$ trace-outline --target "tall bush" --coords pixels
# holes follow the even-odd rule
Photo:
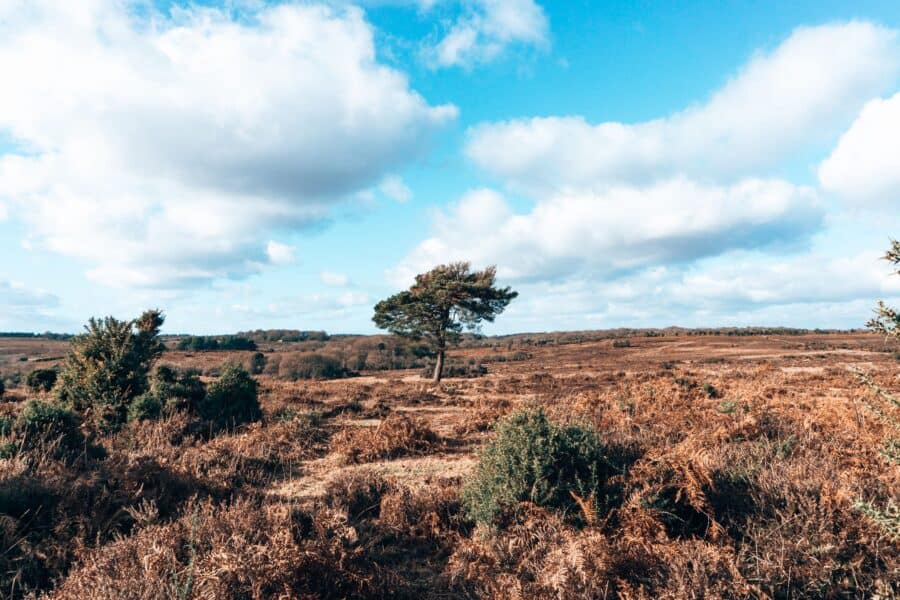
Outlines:
[[[164,317],[159,310],[148,310],[135,320],[121,321],[109,316],[103,319],[91,319],[85,327],[86,332],[73,338],[59,378],[58,397],[62,403],[89,416],[102,430],[114,430],[125,422],[130,401],[148,390],[148,374],[154,362],[166,348],[158,336]]]

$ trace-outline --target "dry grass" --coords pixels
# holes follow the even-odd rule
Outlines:
[[[80,456],[62,460],[51,442],[16,448],[0,463],[0,596],[68,598],[330,598],[363,597],[462,598],[889,598],[900,596],[900,542],[897,537],[900,466],[892,457],[900,420],[898,363],[875,337],[846,335],[779,338],[634,338],[629,347],[613,348],[608,341],[530,348],[531,360],[491,363],[491,374],[477,380],[451,380],[434,390],[408,373],[321,382],[287,382],[261,377],[263,421],[213,438],[182,415],[130,425],[113,437],[88,439]],[[459,493],[466,476],[462,467],[442,478],[441,464],[465,465],[489,436],[495,419],[524,406],[540,406],[556,420],[590,423],[601,436],[615,473],[599,492],[600,513],[585,528],[535,506],[522,506],[507,527],[493,531],[475,529],[460,507]],[[175,362],[199,359],[211,370],[229,357],[206,353],[201,357],[173,355]],[[0,406],[2,414],[16,414],[26,393],[14,389],[14,401]],[[40,355],[16,339],[15,354]],[[490,349],[474,348],[461,355],[478,357]]]
[[[392,413],[375,427],[370,428],[344,429],[333,437],[331,447],[332,451],[342,455],[348,464],[370,462],[375,460],[397,458],[403,456],[426,454],[436,446],[438,439],[434,433],[421,419],[403,414]]]

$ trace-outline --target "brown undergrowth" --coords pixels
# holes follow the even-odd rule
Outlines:
[[[844,339],[838,352],[799,342],[788,348],[777,340],[639,340],[623,348],[589,344],[529,349],[531,360],[492,364],[492,374],[476,380],[450,380],[438,389],[416,380],[366,378],[304,383],[261,378],[263,421],[215,435],[181,415],[131,424],[108,438],[86,436],[78,453],[61,453],[53,439],[6,445],[0,463],[0,596],[110,599],[205,598],[893,598],[900,595],[900,551],[890,508],[900,506],[900,466],[891,457],[900,408],[890,401],[900,392],[896,361],[865,336]],[[474,526],[460,497],[469,477],[443,477],[442,466],[466,464],[493,435],[493,422],[524,407],[540,407],[555,423],[588,425],[602,443],[603,481],[580,515],[522,502],[494,527]],[[292,496],[290,483],[308,483],[314,494]],[[15,416],[23,407],[16,402],[0,405],[0,414]]]

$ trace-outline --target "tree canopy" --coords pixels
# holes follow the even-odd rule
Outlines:
[[[507,287],[503,288],[495,287],[496,267],[491,266],[479,271],[472,271],[469,262],[459,262],[438,266],[426,273],[417,275],[413,286],[376,304],[373,320],[378,327],[404,337],[427,340],[438,355],[434,379],[439,382],[442,373],[444,354],[447,344],[457,342],[463,330],[477,331],[482,321],[492,322],[518,294]]]
[[[868,327],[887,336],[896,337],[900,338],[900,310],[887,306],[883,301],[879,301],[876,310],[876,316],[867,323]],[[894,240],[891,247],[885,254],[884,259],[892,263],[896,269],[896,274],[900,274],[900,241]]]

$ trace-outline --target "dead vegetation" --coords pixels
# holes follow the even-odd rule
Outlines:
[[[60,452],[61,438],[22,440],[3,430],[4,456],[0,461],[0,596],[11,597],[142,599],[171,598],[892,598],[900,595],[900,546],[897,527],[900,502],[900,467],[890,453],[900,419],[898,362],[869,335],[788,339],[793,347],[759,337],[631,339],[631,346],[613,349],[609,341],[530,348],[531,359],[492,363],[490,375],[429,388],[407,372],[392,377],[292,382],[259,377],[262,419],[209,436],[184,413],[130,423],[102,438],[85,429],[77,448]],[[526,408],[541,408],[553,423],[590,428],[602,448],[603,476],[560,509],[524,499],[492,527],[475,524],[465,507],[463,491],[474,473],[467,465],[494,438],[493,423]],[[16,387],[0,411],[14,424],[34,393]],[[807,352],[804,343],[828,344]]]
[[[331,450],[342,455],[347,464],[370,462],[375,460],[397,458],[403,456],[427,454],[438,442],[438,438],[421,419],[398,413],[392,413],[375,427],[369,428],[344,429],[332,438]]]

